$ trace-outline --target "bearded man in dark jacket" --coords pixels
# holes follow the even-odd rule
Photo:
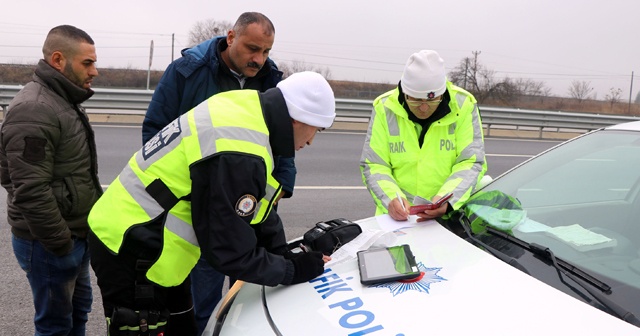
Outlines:
[[[7,206],[8,222],[11,226],[14,253],[21,268],[25,271],[31,287],[35,309],[35,335],[83,335],[92,303],[92,294],[89,269],[89,256],[86,237],[88,231],[87,216],[102,192],[98,174],[95,138],[87,116],[80,104],[92,96],[91,82],[98,74],[95,64],[97,59],[93,40],[87,33],[73,26],[63,25],[50,29],[43,47],[43,58],[37,65],[33,79],[18,93],[9,106],[0,131],[0,182],[7,192]]]

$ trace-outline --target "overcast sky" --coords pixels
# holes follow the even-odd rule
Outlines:
[[[557,96],[568,96],[568,88],[574,80],[590,82],[598,99],[604,99],[611,89],[621,89],[623,102],[628,100],[634,71],[632,100],[640,89],[640,0],[480,0],[437,1],[421,0],[389,1],[368,0],[272,1],[154,0],[128,0],[92,1],[62,0],[55,2],[36,0],[4,0],[0,8],[0,63],[36,63],[41,56],[41,46],[49,29],[60,24],[75,25],[90,34],[96,43],[99,67],[129,67],[146,70],[149,63],[150,40],[154,41],[152,69],[164,70],[171,60],[172,34],[175,34],[174,58],[186,46],[188,33],[195,22],[210,19],[234,22],[243,11],[259,11],[268,16],[276,26],[276,36],[271,57],[278,62],[304,61],[307,65],[330,68],[332,79],[396,83],[399,79],[405,62],[411,53],[423,49],[437,50],[444,60],[448,71],[457,66],[464,57],[472,57],[474,51],[480,51],[479,62],[495,72],[497,77],[525,78],[544,82]]]

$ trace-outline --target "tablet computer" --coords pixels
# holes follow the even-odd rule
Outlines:
[[[361,283],[366,285],[414,278],[418,277],[420,273],[409,245],[406,244],[397,246],[377,248],[373,248],[357,252],[357,256],[360,275]]]

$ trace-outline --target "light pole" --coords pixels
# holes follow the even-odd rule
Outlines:
[[[147,83],[147,87],[146,85],[147,90],[149,90],[150,78],[150,69],[152,64],[153,52],[154,46],[154,42],[155,41],[151,40],[150,47],[149,64],[148,68]]]

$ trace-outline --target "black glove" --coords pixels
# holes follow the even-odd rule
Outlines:
[[[297,254],[295,258],[290,259],[294,266],[294,272],[291,284],[296,284],[308,281],[318,276],[324,272],[324,268],[323,253],[315,251],[313,252],[305,253],[301,253]]]

